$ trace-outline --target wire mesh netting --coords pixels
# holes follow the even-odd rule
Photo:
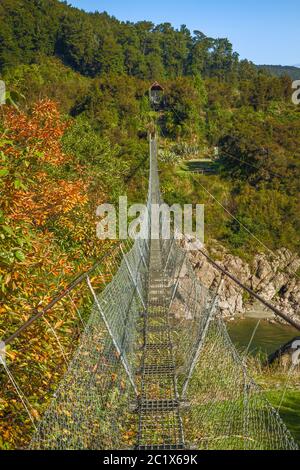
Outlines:
[[[165,240],[162,234],[162,225],[160,225],[160,241],[151,239],[150,244],[148,307],[144,328],[145,342],[143,365],[142,396],[140,406],[139,448],[154,449],[176,449],[188,446],[200,449],[296,449],[297,445],[278,414],[264,397],[260,389],[249,376],[230,339],[224,322],[217,317],[218,288],[215,293],[208,290],[198,280],[184,250],[173,232],[173,239]],[[157,144],[155,140],[151,145],[150,195],[152,204],[163,203],[160,192],[157,165]]]
[[[170,316],[172,324],[173,340],[173,345],[176,357],[178,375],[182,386],[187,378],[197,354],[199,347],[199,342],[204,335],[208,324],[215,311],[214,306],[214,301],[215,295],[200,283],[196,277],[193,269],[188,259],[187,254],[180,246],[178,241],[174,240],[169,243],[168,250],[165,255],[166,261],[165,271],[168,273],[168,281],[171,293],[170,308]]]
[[[270,450],[297,450],[297,445],[277,412],[266,399],[263,392],[249,376],[247,371],[228,335],[226,327],[222,319],[215,318],[211,323],[205,337],[199,358],[186,395],[190,405],[184,417],[186,436],[189,443],[197,449]]]
[[[173,233],[171,239],[162,237],[162,219],[158,223],[158,236],[153,237],[153,206],[162,205],[157,164],[157,140],[150,139],[150,175],[147,218],[147,239],[123,243],[121,249],[84,278],[84,282],[59,302],[55,307],[60,315],[66,314],[71,306],[84,330],[73,358],[66,354],[56,328],[44,316],[45,332],[52,332],[60,357],[69,364],[62,380],[41,420],[36,424],[37,428],[30,445],[30,449],[126,449],[135,446],[139,449],[182,449],[190,446],[200,449],[297,449],[296,444],[279,416],[266,399],[260,389],[250,377],[227,333],[226,325],[218,316],[218,290],[213,292],[204,287],[196,276],[185,251]],[[42,376],[43,368],[37,361],[37,368]],[[20,367],[13,371],[15,376],[21,373]]]
[[[83,334],[77,351],[61,383],[32,440],[30,448],[35,449],[85,449],[126,448],[130,439],[130,430],[134,427],[135,417],[129,412],[136,381],[135,374],[138,363],[138,355],[136,349],[138,330],[138,323],[143,306],[141,300],[145,295],[147,273],[141,257],[147,257],[147,243],[138,241],[124,257],[116,274],[101,294],[94,297],[95,303],[90,318]],[[91,281],[87,279],[90,289],[94,292]]]

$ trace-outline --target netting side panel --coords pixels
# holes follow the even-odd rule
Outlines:
[[[189,411],[185,416],[187,442],[199,449],[246,450],[281,450],[296,449],[297,447],[291,435],[277,413],[265,398],[262,391],[249,377],[237,354],[228,336],[225,324],[220,320],[214,320],[210,325],[197,366],[193,375],[188,392],[188,399],[191,405]]]
[[[142,302],[138,291],[142,294],[145,289],[145,268],[142,267],[140,251],[136,243],[123,260],[118,271],[102,293],[98,296],[78,349],[57,391],[49,408],[46,412],[30,445],[31,449],[115,449],[123,449],[129,446],[136,427],[136,417],[129,412],[130,404],[134,398],[132,383],[135,379],[135,372],[138,362],[135,346],[137,342],[138,333],[137,329],[141,314]],[[127,369],[125,373],[124,363]]]
[[[205,329],[211,313],[213,295],[209,290],[200,284],[189,261],[185,251],[180,247],[177,240],[167,242],[163,242],[165,269],[168,280],[169,291],[172,302],[170,308],[170,319],[172,323],[172,337],[177,367],[179,374],[178,380],[179,390],[186,379],[199,348],[200,342],[205,334]]]
[[[119,427],[119,419],[121,415],[124,423],[130,397],[131,389],[121,367],[120,361],[112,347],[111,341],[99,317],[98,311],[94,310],[87,328],[83,336],[79,350],[70,365],[69,370],[56,393],[51,405],[45,414],[37,432],[34,436],[30,446],[31,449],[48,449],[69,450],[117,448],[122,447],[122,431]]]

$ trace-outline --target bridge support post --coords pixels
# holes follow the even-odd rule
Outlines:
[[[166,263],[164,268],[164,272],[166,272],[168,264],[169,264],[169,260],[172,252],[173,245],[175,240],[175,236],[173,236],[170,246],[169,252],[167,258]]]
[[[174,287],[170,302],[169,307],[169,311],[171,308],[176,295],[177,290],[179,285],[180,279],[180,275],[185,261],[187,256],[187,253],[185,252],[182,263],[180,267],[180,269],[177,278],[176,283]]]
[[[145,267],[146,269],[147,267],[147,265],[145,260],[144,255],[141,248],[139,243],[138,242],[138,247],[141,257],[142,260]]]
[[[104,312],[101,306],[97,296],[93,287],[90,279],[88,275],[87,280],[87,284],[93,296],[96,305],[100,313],[105,324],[107,330],[112,340],[114,346],[116,350],[121,361],[125,371],[133,388],[136,395],[137,397],[138,393],[137,387],[132,377],[132,375],[125,359],[124,358],[123,354],[116,341],[114,337],[113,333],[107,320]]]
[[[5,365],[6,355],[6,345],[4,341],[0,341],[0,364]]]
[[[216,293],[213,299],[212,303],[205,325],[202,333],[199,339],[198,344],[195,350],[186,380],[184,382],[182,392],[182,399],[185,399],[189,383],[191,379],[195,368],[197,364],[202,347],[206,338],[207,332],[212,319],[215,312],[218,300],[219,293],[224,281],[223,277],[222,277]]]
[[[144,309],[146,309],[146,306],[142,295],[140,291],[139,287],[135,278],[134,277],[127,259],[124,253],[122,246],[121,245],[121,249],[125,262],[126,266],[128,270],[129,274],[136,289],[142,304]]]

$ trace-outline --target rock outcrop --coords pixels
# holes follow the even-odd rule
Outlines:
[[[296,273],[300,266],[300,258],[285,248],[279,249],[273,254],[257,254],[251,264],[231,254],[222,246],[215,241],[209,255],[214,259],[225,269],[235,276],[243,283],[280,310],[292,317],[300,319],[300,280]],[[232,318],[245,315],[250,313],[254,316],[280,320],[257,301],[253,301],[242,289],[226,277],[220,291],[220,300],[219,304],[223,318]],[[193,242],[193,250],[189,252],[189,258],[200,281],[208,288],[216,289],[220,279],[220,274],[199,251],[199,247],[206,252],[205,247],[198,242],[186,236],[182,241],[184,248],[190,248]]]

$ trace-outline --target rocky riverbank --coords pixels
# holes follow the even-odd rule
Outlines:
[[[189,256],[191,262],[200,281],[208,288],[216,289],[220,280],[220,274],[197,249],[197,245],[219,263],[225,269],[235,276],[243,283],[279,309],[290,316],[300,320],[300,280],[295,273],[300,267],[300,257],[283,248],[278,250],[273,254],[257,254],[251,264],[231,254],[219,243],[215,242],[209,252],[200,243],[196,241],[196,250],[190,251]],[[250,316],[260,318],[267,318],[273,321],[280,321],[269,310],[265,308],[257,301],[252,299],[230,279],[226,278],[220,290],[220,300],[219,304],[223,318],[231,319],[241,316]],[[184,247],[188,248],[194,240],[187,237],[182,241]]]

